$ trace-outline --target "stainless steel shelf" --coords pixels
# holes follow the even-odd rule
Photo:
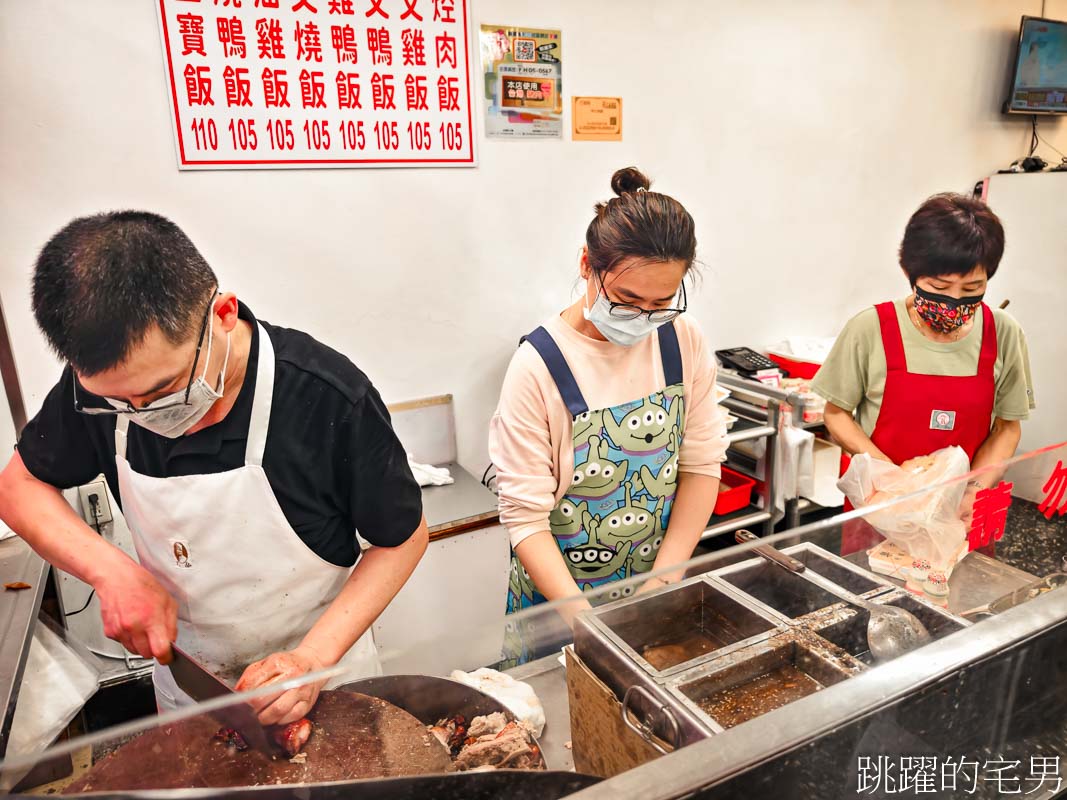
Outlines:
[[[762,438],[775,434],[775,428],[768,425],[763,425],[755,427],[736,429],[735,423],[735,429],[727,433],[727,439],[730,444],[750,440]]]
[[[750,508],[742,510],[747,513],[738,512],[734,515],[727,515],[722,520],[708,526],[700,537],[702,541],[722,535],[731,533],[739,529],[763,523],[771,519],[772,515],[769,511]]]

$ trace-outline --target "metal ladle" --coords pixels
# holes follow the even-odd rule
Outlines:
[[[879,661],[888,661],[929,642],[931,638],[929,631],[916,616],[902,608],[872,603],[853,594],[815,572],[807,569],[806,565],[768,545],[762,545],[752,549],[759,555],[774,564],[795,574],[804,573],[808,580],[837,596],[842,596],[850,603],[868,611],[867,641],[872,656]],[[743,530],[734,534],[738,544],[760,540],[754,533]]]

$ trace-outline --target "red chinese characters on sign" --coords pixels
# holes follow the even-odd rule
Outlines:
[[[389,32],[386,28],[376,29],[371,28],[367,32],[367,47],[372,57],[372,63],[376,65],[392,65],[392,50]]]
[[[351,25],[337,26],[331,26],[331,43],[336,55],[337,63],[349,63],[354,64],[358,63],[358,49],[355,30]]]
[[[186,66],[184,72],[188,102],[190,106],[197,105],[214,105],[211,95],[211,80],[208,67],[195,67],[191,64]]]
[[[258,42],[258,54],[259,58],[285,59],[285,55],[282,29],[279,21],[275,19],[260,19],[255,22]]]
[[[977,493],[973,506],[973,517],[968,536],[970,551],[989,545],[992,541],[999,541],[1004,535],[1008,512],[1012,502],[1012,493],[1013,484],[1001,481],[996,487],[981,490]]]
[[[224,80],[227,106],[252,106],[250,95],[250,81],[247,76],[249,70],[245,68],[235,68],[231,66],[227,66],[224,71]]]
[[[285,70],[273,70],[265,68],[262,74],[265,106],[277,108],[290,106],[287,98],[288,92],[288,84]]]
[[[242,20],[237,17],[228,18],[220,17],[217,21],[218,40],[226,56],[244,58],[247,52]]]
[[[179,32],[182,42],[182,55],[198,54],[206,57],[204,41],[204,18],[198,15],[190,14],[179,14],[177,18],[179,25]]]
[[[474,165],[470,72],[469,0],[157,0],[174,112],[179,163],[184,168],[224,168],[228,166],[331,166],[389,164]]]
[[[1049,520],[1055,515],[1062,515],[1067,513],[1067,469],[1064,465],[1062,460],[1058,460],[1042,490],[1045,494],[1045,498],[1038,506],[1038,510]]]
[[[323,72],[310,72],[305,69],[300,74],[302,106],[306,108],[325,108]]]
[[[437,63],[437,67],[448,66],[453,68],[457,68],[458,64],[455,38],[446,33],[435,38]]]
[[[336,78],[338,101],[338,107],[345,109],[361,109],[360,96],[359,73],[350,73],[338,72]]]
[[[427,101],[427,89],[425,83],[425,76],[415,76],[409,74],[405,79],[406,102],[408,110],[428,110]]]
[[[424,33],[420,30],[405,29],[402,34],[402,57],[404,66],[426,66],[425,47],[425,40]]]
[[[320,35],[318,27],[312,22],[302,26],[298,21],[296,25],[295,37],[297,44],[297,60],[301,60],[321,62],[322,58]]]

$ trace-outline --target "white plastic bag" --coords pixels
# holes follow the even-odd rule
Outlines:
[[[888,508],[870,512],[864,518],[881,534],[915,558],[926,559],[936,569],[946,569],[955,558],[966,536],[966,527],[958,512],[966,487],[962,482],[953,480],[966,474],[970,469],[969,459],[961,447],[949,447],[935,452],[925,459],[930,463],[908,469],[861,454],[853,458],[848,469],[837,485],[857,509],[919,492],[917,496],[895,502]],[[936,489],[928,488],[953,481]]]

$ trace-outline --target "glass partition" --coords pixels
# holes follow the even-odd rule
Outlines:
[[[1061,592],[1067,546],[1067,445],[1059,445],[972,473],[945,456],[910,465],[903,475],[868,467],[854,484],[871,505],[818,523],[745,543],[704,542],[693,559],[676,567],[609,583],[576,597],[504,615],[484,635],[500,639],[500,657],[490,672],[443,675],[396,675],[392,662],[410,663],[450,638],[446,619],[437,639],[406,653],[382,653],[384,676],[367,678],[334,671],[144,720],[57,745],[42,755],[11,755],[0,767],[0,788],[12,789],[33,767],[77,754],[85,764],[64,792],[302,785],[323,796],[345,789],[344,796],[673,797],[781,797],[783,782],[805,788],[796,795],[833,797],[944,792],[941,796],[1053,795],[1061,786],[1060,754],[1067,753],[1067,592]],[[309,717],[309,737],[290,754],[279,744],[262,747],[235,733],[233,709],[254,698],[318,680],[327,686]],[[626,548],[603,536],[576,548],[593,581],[655,555],[655,536]],[[520,592],[530,581],[521,571],[511,577]]]

